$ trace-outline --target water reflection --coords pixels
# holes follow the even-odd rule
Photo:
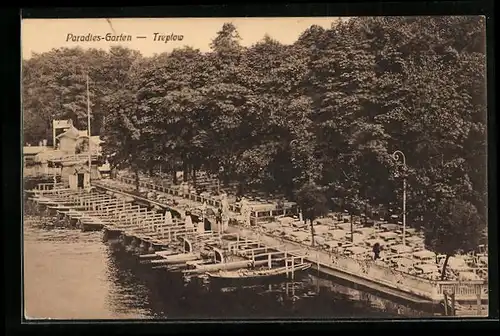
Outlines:
[[[73,230],[52,230],[40,229],[36,219],[26,218],[24,240],[25,302],[27,314],[31,317],[45,317],[69,319],[118,319],[141,318],[183,319],[230,318],[234,319],[257,318],[346,318],[394,317],[399,314],[412,315],[416,313],[389,301],[332,282],[307,273],[293,282],[286,281],[242,286],[236,283],[219,286],[194,277],[186,283],[180,273],[170,273],[162,269],[153,270],[149,265],[142,264],[120,244],[103,244],[100,232],[83,233]]]

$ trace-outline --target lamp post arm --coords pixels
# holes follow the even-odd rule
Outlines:
[[[401,158],[404,166],[406,169],[406,158],[403,152],[399,150],[396,150],[392,155],[392,156],[395,161],[399,161],[400,157]]]

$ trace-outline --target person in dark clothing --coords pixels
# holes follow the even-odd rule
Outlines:
[[[380,257],[380,255],[381,247],[379,243],[375,243],[373,247],[374,259],[375,260],[379,259]]]
[[[222,224],[222,210],[223,209],[219,208],[216,215],[216,224]]]

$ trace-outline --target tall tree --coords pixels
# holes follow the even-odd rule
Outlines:
[[[297,192],[297,201],[302,211],[303,215],[305,221],[310,220],[311,242],[312,246],[315,246],[315,241],[314,220],[328,212],[327,200],[325,195],[321,187],[312,182],[308,182],[301,187]]]
[[[450,257],[459,252],[466,253],[476,250],[481,241],[486,225],[479,215],[476,208],[470,202],[447,198],[440,198],[435,200],[434,211],[427,217],[425,243],[432,251],[446,255],[441,274],[441,280],[445,280],[448,261]]]

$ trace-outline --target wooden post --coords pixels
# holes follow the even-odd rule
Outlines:
[[[445,316],[448,316],[448,301],[447,292],[445,291],[443,291],[444,301],[444,312]]]
[[[481,314],[481,287],[480,285],[476,285],[477,304],[477,313],[479,317]]]
[[[351,212],[350,221],[350,233],[351,243],[353,243],[354,245],[353,232],[353,215]]]
[[[294,274],[295,262],[295,258],[293,255],[291,261],[292,262],[292,266],[291,275],[292,281],[294,278]]]
[[[318,276],[319,274],[320,269],[319,256],[319,252],[317,252],[317,266]]]
[[[455,289],[453,286],[453,290],[451,294],[451,314],[449,315],[454,316],[456,315],[455,302]]]
[[[272,260],[270,252],[268,255],[268,266],[270,270],[272,267]]]
[[[285,261],[285,266],[286,274],[287,278],[289,274],[288,269],[288,263],[287,250],[285,245],[284,257]]]

